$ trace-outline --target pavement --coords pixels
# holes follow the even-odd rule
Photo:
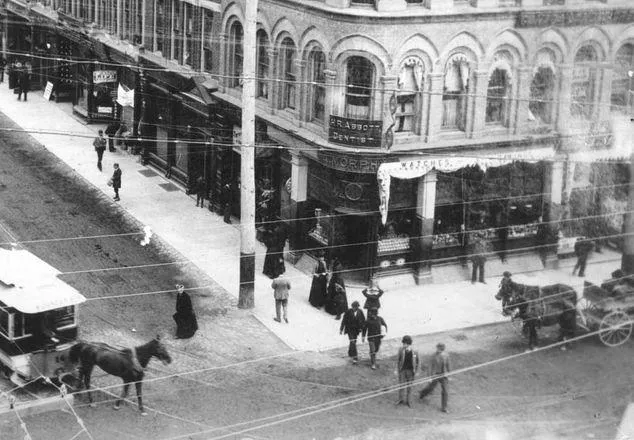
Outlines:
[[[224,223],[222,217],[213,212],[195,207],[195,197],[187,195],[184,189],[150,167],[141,165],[139,157],[118,149],[116,153],[104,152],[103,173],[97,169],[95,152],[92,143],[98,129],[103,129],[105,125],[95,124],[88,125],[72,113],[72,104],[44,100],[40,91],[30,93],[27,102],[18,100],[5,83],[0,86],[0,110],[91,184],[112,199],[113,193],[107,183],[116,161],[122,170],[121,201],[117,203],[142,224],[147,226],[165,242],[202,270],[237,299],[239,286],[240,224],[234,217],[231,225]],[[571,274],[574,258],[557,260],[557,269],[543,269],[537,255],[527,254],[509,257],[507,264],[496,260],[487,263],[488,284],[472,283],[467,279],[470,268],[462,268],[458,265],[434,268],[434,284],[416,285],[410,275],[379,280],[384,293],[380,314],[389,326],[388,338],[399,338],[406,334],[426,334],[509,321],[501,313],[501,304],[494,299],[503,270],[514,272],[514,281],[536,285],[543,285],[559,282],[571,285],[581,294],[584,279]],[[261,273],[266,249],[260,242],[256,242],[255,306],[251,313],[292,349],[318,351],[347,346],[347,338],[339,335],[340,321],[307,303],[312,276],[286,262],[286,275],[292,285],[289,307],[289,324],[273,322],[275,312],[270,279]],[[611,272],[620,266],[621,254],[606,248],[602,253],[592,253],[586,273],[596,282],[609,277]],[[363,305],[362,285],[347,283],[348,303],[358,299]]]

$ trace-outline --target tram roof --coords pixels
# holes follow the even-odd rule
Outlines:
[[[31,314],[44,312],[50,310],[79,304],[85,302],[86,298],[75,289],[59,278],[60,272],[28,251],[21,249],[8,250],[0,247],[0,302],[21,312]]]

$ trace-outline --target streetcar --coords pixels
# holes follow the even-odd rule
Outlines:
[[[78,339],[78,306],[87,299],[75,289],[59,278],[60,272],[25,249],[8,249],[0,248],[0,371],[15,384],[22,385],[30,381],[41,379],[63,380],[64,376],[73,372],[74,368],[68,358],[68,350]]]

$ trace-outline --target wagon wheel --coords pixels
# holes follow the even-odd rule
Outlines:
[[[605,345],[613,347],[623,344],[630,338],[632,331],[632,322],[629,316],[624,311],[617,310],[606,315],[601,321],[599,328],[599,338]]]
[[[589,330],[592,325],[591,320],[600,313],[600,311],[596,304],[584,297],[581,297],[578,301],[576,308],[577,308],[577,313],[579,320],[578,325],[587,330]]]

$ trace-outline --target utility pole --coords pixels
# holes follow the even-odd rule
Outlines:
[[[243,40],[243,67],[242,71],[243,81],[242,96],[241,159],[241,184],[240,188],[241,212],[240,225],[241,237],[240,260],[240,280],[238,308],[248,309],[254,307],[255,250],[255,175],[254,171],[255,145],[255,101],[256,79],[256,46],[257,0],[245,0],[245,18]]]

